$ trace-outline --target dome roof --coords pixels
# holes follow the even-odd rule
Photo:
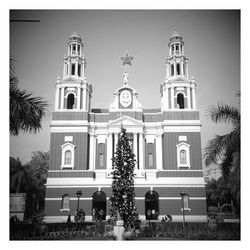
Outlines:
[[[176,37],[181,37],[181,35],[177,32],[176,28],[171,36],[171,38]]]
[[[71,40],[69,41],[76,40],[80,40],[81,41],[82,40],[81,37],[78,32],[76,28],[75,30],[72,34],[69,39]]]

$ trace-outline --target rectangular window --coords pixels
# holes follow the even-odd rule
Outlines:
[[[103,167],[104,165],[104,157],[102,153],[99,155],[100,167]]]
[[[153,167],[153,155],[154,154],[150,153],[148,155],[148,163],[149,167]]]
[[[187,164],[186,153],[186,151],[185,150],[181,150],[180,153],[180,164]]]
[[[78,75],[80,78],[81,74],[81,64],[78,64]]]
[[[183,64],[183,73],[185,76],[185,64]]]
[[[188,210],[189,209],[189,205],[188,202],[189,204],[189,199],[188,195],[184,195],[183,198],[184,210]]]
[[[71,75],[75,75],[75,65],[74,62],[71,66]]]
[[[179,46],[180,45],[176,44],[176,54],[179,54]]]
[[[133,148],[134,142],[133,141],[134,137],[133,139],[133,133],[128,133],[127,136],[131,149],[132,153],[133,152]]]
[[[73,44],[72,54],[75,54],[76,52],[76,46],[77,45]]]
[[[174,66],[175,65],[171,64],[171,76],[174,76]]]
[[[177,67],[177,75],[180,75],[180,64],[178,62]]]
[[[77,50],[79,56],[80,54],[80,45],[78,45],[78,49]]]
[[[171,55],[175,54],[174,53],[174,45],[172,45],[171,48]]]

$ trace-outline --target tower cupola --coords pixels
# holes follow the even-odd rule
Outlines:
[[[68,46],[68,50],[67,56],[64,57],[64,70],[63,79],[71,78],[84,79],[85,75],[85,65],[86,63],[83,52],[83,45],[81,36],[78,33],[76,29],[69,38],[69,41],[67,45]]]
[[[184,51],[184,42],[181,35],[175,30],[170,37],[168,45],[169,51],[166,61],[166,74],[164,83],[161,86],[161,97],[162,111],[177,110],[191,110],[196,109],[196,103],[195,90],[196,86],[195,81],[189,79],[188,70],[188,65],[189,59],[185,56]]]

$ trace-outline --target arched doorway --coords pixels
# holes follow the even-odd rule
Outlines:
[[[67,109],[73,109],[75,100],[74,94],[70,93],[67,98]]]
[[[106,218],[106,194],[102,191],[98,191],[93,194],[92,205],[92,215],[94,220],[98,219],[105,220]]]
[[[146,220],[156,220],[158,219],[159,211],[159,196],[157,192],[152,190],[149,190],[145,195],[145,210]]]

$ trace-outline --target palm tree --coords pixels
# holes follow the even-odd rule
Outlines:
[[[219,166],[221,171],[222,175],[227,182],[233,178],[237,177],[239,184],[240,174],[240,120],[241,118],[239,109],[226,105],[220,104],[216,107],[212,105],[209,114],[212,120],[217,123],[220,122],[225,122],[230,123],[234,126],[230,133],[223,135],[216,135],[215,138],[211,139],[208,143],[204,150],[203,158],[206,166],[211,164],[215,164]]]
[[[45,101],[40,97],[33,97],[31,93],[26,90],[20,90],[18,86],[18,78],[15,76],[14,67],[15,60],[13,58],[10,54],[10,74],[9,78],[10,82],[10,133],[17,136],[20,130],[27,132],[36,132],[42,128],[41,122],[42,118],[45,114],[45,110],[48,105],[46,101]]]
[[[30,165],[23,165],[19,159],[18,157],[15,161],[11,157],[10,162],[10,188],[12,192],[17,192],[15,193],[23,192],[27,192],[32,190],[35,191],[38,189],[37,181],[32,172]]]

